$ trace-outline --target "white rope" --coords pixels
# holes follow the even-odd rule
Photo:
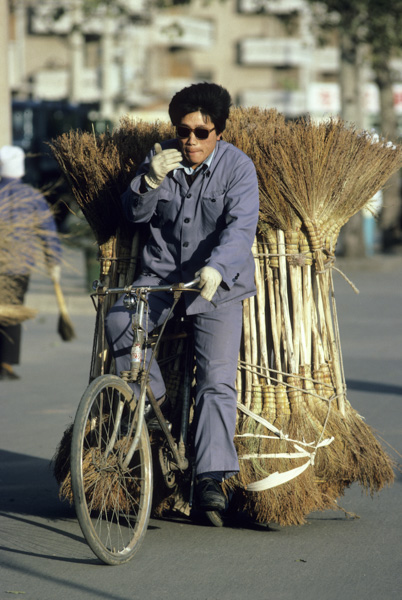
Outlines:
[[[306,441],[301,442],[297,440],[292,439],[282,432],[282,439],[295,444],[299,444],[313,449],[316,447],[316,442],[304,442]],[[278,439],[278,436],[271,436],[260,434],[246,433],[244,434],[237,434],[234,436],[240,438],[244,438],[251,437],[260,439]]]
[[[310,453],[305,451],[301,452],[288,453],[266,454],[262,454],[256,453],[250,454],[246,454],[239,456],[239,460],[245,460],[257,458],[263,459],[276,458],[287,458],[292,459],[304,457],[310,457]]]
[[[276,472],[261,480],[247,485],[246,490],[251,492],[255,492],[262,491],[276,487],[285,483],[293,479],[298,476],[305,471],[310,464],[311,464],[309,459],[305,464],[300,467],[295,468],[290,470],[283,473]]]
[[[276,434],[282,439],[287,439],[287,435],[278,429],[264,418],[248,409],[242,404],[238,402],[236,407],[247,415],[251,417],[258,422],[266,427],[267,429]]]
[[[283,484],[295,478],[304,472],[309,466],[314,464],[317,449],[329,445],[335,437],[327,438],[317,443],[313,442],[308,443],[290,439],[289,437],[261,416],[254,413],[241,404],[237,403],[238,409],[264,426],[278,437],[266,436],[259,434],[254,434],[248,433],[235,436],[238,437],[251,437],[271,439],[279,439],[288,441],[293,444],[296,452],[272,454],[247,454],[239,457],[240,460],[252,459],[257,458],[261,459],[266,458],[283,458],[291,459],[308,457],[308,460],[302,465],[284,472],[283,473],[275,472],[261,480],[252,483],[247,485],[246,490],[253,492],[266,490]],[[311,453],[306,450],[302,446],[313,449]]]

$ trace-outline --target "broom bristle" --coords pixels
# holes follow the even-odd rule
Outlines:
[[[0,326],[6,327],[15,325],[19,324],[28,319],[34,318],[37,315],[38,311],[25,306],[13,305],[8,305],[0,304]],[[1,336],[1,329],[0,334]]]
[[[59,313],[59,314],[57,331],[63,341],[70,341],[76,337],[75,329],[71,320],[68,314]]]
[[[59,165],[69,182],[77,202],[92,229],[99,244],[103,244],[112,236],[116,234],[117,228],[122,226],[125,221],[120,200],[121,195],[127,188],[137,168],[154,143],[172,137],[172,128],[164,123],[149,123],[123,118],[117,130],[96,136],[85,132],[72,131],[56,138],[49,145]]]
[[[62,485],[64,481],[69,474],[70,470],[70,464],[71,442],[74,423],[71,423],[64,432],[62,437],[57,447],[51,462],[54,476],[58,484]],[[59,495],[63,497],[64,493]]]

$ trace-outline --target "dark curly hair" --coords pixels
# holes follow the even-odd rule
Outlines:
[[[181,90],[174,95],[169,105],[169,114],[171,121],[174,126],[178,125],[183,117],[187,114],[200,111],[202,115],[209,116],[215,126],[217,134],[221,133],[225,130],[226,121],[229,115],[229,110],[232,103],[229,92],[224,88],[217,84],[204,82],[192,85]]]

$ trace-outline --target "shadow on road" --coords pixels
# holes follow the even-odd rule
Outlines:
[[[59,561],[92,564],[100,564],[95,558],[86,558],[82,556],[64,555],[56,550],[67,546],[74,547],[78,541],[80,548],[87,545],[82,536],[71,531],[72,523],[75,518],[74,509],[66,503],[62,503],[58,497],[58,488],[53,476],[49,461],[43,459],[7,451],[0,449],[0,478],[2,490],[0,497],[0,520],[2,524],[3,535],[0,550],[7,553],[30,556]],[[44,546],[37,540],[46,540]],[[20,544],[21,539],[27,540],[24,544]],[[77,550],[78,555],[83,551]]]
[[[0,550],[10,554],[17,554],[64,562],[99,565],[103,563],[95,558],[87,558],[91,553],[80,531],[73,507],[59,499],[57,482],[54,478],[50,461],[22,454],[0,450],[0,480],[1,484],[0,505],[0,528],[3,532]],[[160,529],[155,525],[149,525],[149,529]],[[20,540],[27,540],[22,545]]]
[[[74,517],[74,510],[66,503],[62,503],[58,497],[58,487],[52,473],[50,461],[43,459],[0,449],[0,479],[2,483],[2,491],[0,499],[0,511],[7,513],[29,515],[51,519]]]
[[[346,382],[348,390],[353,390],[376,393],[395,395],[402,395],[402,386],[390,384],[360,380],[347,379]]]
[[[63,530],[59,528],[41,523],[35,520],[17,516],[16,515],[0,512],[0,518],[5,518],[13,521],[21,527],[32,526],[48,532],[52,534],[60,535],[74,541],[82,544],[86,544],[85,540],[80,536]],[[90,559],[86,560],[60,556],[54,554],[48,554],[41,552],[35,552],[31,550],[23,550],[20,548],[12,548],[4,545],[0,545],[0,549],[7,552],[38,557],[44,559],[54,560],[74,563],[99,564],[99,560],[95,559]]]

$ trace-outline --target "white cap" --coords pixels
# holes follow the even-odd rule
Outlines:
[[[20,178],[24,176],[25,172],[25,153],[20,147],[14,146],[9,146],[5,145],[0,150],[0,177]]]

